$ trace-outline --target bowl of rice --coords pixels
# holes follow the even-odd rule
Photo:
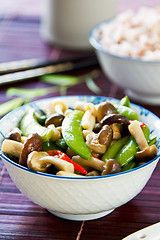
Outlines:
[[[89,37],[90,44],[92,45],[95,50],[101,66],[104,72],[110,80],[125,89],[126,94],[135,101],[152,105],[160,105],[160,93],[159,89],[160,85],[159,77],[160,73],[160,31],[159,27],[160,21],[160,8],[141,7],[139,10],[135,11],[131,10],[121,13],[114,18],[97,24],[91,31]]]

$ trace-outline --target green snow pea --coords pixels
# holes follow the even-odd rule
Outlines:
[[[116,141],[115,143],[108,147],[107,151],[105,153],[102,157],[102,160],[105,161],[105,159],[113,159],[115,156],[120,150],[127,142],[129,140],[129,136],[126,136]]]
[[[123,146],[125,147],[122,147],[115,157],[115,159],[119,161],[122,167],[123,166],[129,164],[129,162],[133,160],[137,151],[139,151],[139,149],[138,145],[136,141],[133,137],[134,136],[130,136],[130,138],[128,142]],[[147,125],[143,126],[142,125],[142,130],[147,141],[149,140],[150,132],[150,131]]]
[[[39,124],[44,126],[45,124],[45,120],[46,122],[47,116],[44,114],[40,113],[36,111],[35,114],[35,116]]]
[[[136,162],[133,160],[131,161],[127,164],[122,167],[122,171],[127,171],[132,169],[136,167]]]
[[[134,139],[131,135],[129,140],[122,148],[117,154],[115,157],[116,160],[119,161],[119,162],[121,166],[122,167],[127,164],[132,160],[133,160],[137,151],[138,147],[138,146],[135,139]]]
[[[33,109],[31,109],[26,112],[26,113],[22,118],[20,122],[20,128],[24,136],[28,136],[30,134],[34,133],[38,133],[41,137],[44,142],[48,141],[52,136],[53,134],[53,129],[51,129],[41,126],[38,122],[36,118],[35,113]]]
[[[119,114],[121,114],[125,116],[130,120],[138,120],[139,118],[138,112],[137,114],[132,108],[124,106],[119,105],[115,105],[116,108]]]
[[[120,101],[120,105],[122,106],[125,106],[130,108],[130,101],[128,97],[129,96],[127,96],[123,97]]]
[[[45,152],[52,150],[61,150],[61,148],[57,147],[57,146],[53,141],[49,140],[45,142],[43,142],[43,151],[47,151]]]
[[[145,137],[148,142],[149,140],[150,134],[150,130],[148,126],[146,125],[141,127]]]
[[[149,145],[150,146],[154,144],[156,145],[157,141],[157,137],[152,138],[151,141],[150,139],[148,143]]]
[[[85,159],[89,160],[91,157],[92,156],[90,151],[86,144],[83,136],[81,124],[81,120],[83,116],[84,112],[78,110],[74,110],[68,114],[64,119],[62,123],[62,134],[65,141],[68,146],[76,153]]]
[[[68,146],[67,145],[64,139],[65,138],[62,138],[58,139],[55,143],[57,146],[63,149],[67,149]]]

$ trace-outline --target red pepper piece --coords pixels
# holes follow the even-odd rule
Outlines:
[[[79,172],[85,175],[89,173],[81,166],[72,160],[64,153],[59,150],[51,150],[46,152],[51,156],[53,156],[57,155],[60,159],[64,160],[73,164],[74,168],[74,170]]]

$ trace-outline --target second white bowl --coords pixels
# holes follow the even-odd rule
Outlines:
[[[102,47],[99,41],[99,31],[101,26],[107,22],[102,22],[94,27],[91,31],[89,36],[89,40],[91,44],[95,50],[101,66],[103,70],[107,77],[119,86],[125,89],[125,92],[129,97],[138,102],[145,103],[151,105],[160,105],[160,61],[146,61],[123,56],[118,56],[120,55],[113,54]]]

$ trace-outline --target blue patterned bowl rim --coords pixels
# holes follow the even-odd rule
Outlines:
[[[151,164],[156,161],[158,161],[160,156],[160,135],[158,136],[157,137],[157,142],[158,154],[155,158],[148,162],[140,166],[133,169],[127,171],[114,174],[101,176],[87,177],[81,178],[83,177],[66,177],[48,174],[47,173],[37,172],[33,171],[14,162],[4,155],[0,149],[0,157],[11,164],[25,171],[27,171],[31,173],[40,175],[46,177],[61,179],[67,179],[82,180],[82,181],[90,179],[100,179],[114,177],[126,174],[133,173],[131,172],[137,171]],[[108,97],[101,96],[83,95],[73,95],[69,96],[59,96],[51,98],[47,98],[35,101],[22,106],[12,111],[4,116],[0,121],[0,125],[1,127],[1,123],[7,119],[11,119],[11,115],[16,115],[20,110],[24,110],[22,111],[25,112],[25,110],[28,106],[34,108],[38,107],[38,104],[43,103],[41,102],[45,103],[46,101],[50,101],[57,98],[61,98],[61,99],[65,98],[72,99],[77,98],[77,100],[82,101],[80,100],[87,101],[92,101],[92,103],[97,104],[103,101],[109,101],[114,102],[116,103],[120,101],[119,99]],[[154,117],[158,122],[159,128],[159,132],[160,130],[160,119],[155,114],[148,110],[136,104],[131,103],[131,107],[138,109],[136,108],[138,108],[140,112],[140,116],[145,115],[143,116],[148,117],[150,115]],[[5,136],[4,135],[2,130],[0,126],[0,138],[1,136],[0,144],[0,148],[3,140]],[[152,133],[154,132],[154,128],[151,132]]]

